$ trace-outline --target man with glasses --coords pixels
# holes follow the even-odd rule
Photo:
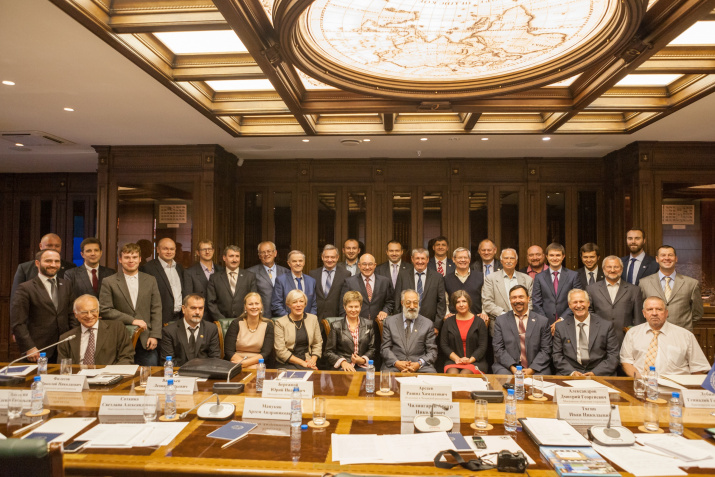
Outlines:
[[[288,268],[279,265],[275,262],[277,255],[276,245],[270,241],[263,241],[258,246],[258,256],[262,263],[246,269],[255,275],[258,292],[260,294],[264,308],[263,313],[264,317],[269,318],[273,316],[270,305],[277,277],[289,272]]]
[[[199,258],[199,261],[184,271],[184,292],[185,296],[196,294],[206,299],[206,294],[210,277],[224,268],[214,263],[213,259],[215,250],[212,240],[200,240],[197,246],[196,254]],[[204,311],[204,319],[208,321],[213,321],[207,307]]]
[[[365,253],[361,256],[358,262],[360,273],[346,279],[343,284],[339,301],[341,310],[340,309],[341,316],[345,316],[346,312],[342,305],[344,295],[349,291],[359,291],[363,297],[363,304],[361,309],[360,316],[375,321],[375,320],[382,321],[392,312],[394,291],[391,280],[383,276],[377,275],[374,273],[376,265],[374,257],[370,254]]]

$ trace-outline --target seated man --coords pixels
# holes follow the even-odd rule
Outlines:
[[[587,293],[580,289],[571,289],[568,294],[568,304],[573,314],[556,323],[553,339],[552,357],[556,375],[584,376],[610,376],[615,375],[618,364],[618,358],[619,346],[612,322],[603,319],[594,314],[589,313],[590,300]]]
[[[644,375],[647,367],[655,366],[658,374],[697,374],[709,372],[710,366],[693,333],[679,326],[667,321],[668,311],[662,299],[654,296],[646,299],[643,305],[643,314],[647,322],[633,327],[626,333],[620,353],[621,364],[628,376],[637,377]]]
[[[494,362],[492,368],[493,374],[514,374],[518,365],[522,366],[525,375],[539,374],[546,375],[551,374],[550,364],[551,358],[552,338],[547,318],[529,310],[529,296],[527,288],[523,285],[515,285],[509,292],[509,298],[512,310],[497,317],[494,322],[494,334],[493,338]]]
[[[203,320],[205,299],[197,294],[191,294],[184,299],[182,307],[183,319],[173,321],[163,328],[160,349],[160,362],[164,362],[167,356],[171,356],[175,366],[180,366],[195,358],[220,358],[220,346],[217,326]]]
[[[88,365],[128,365],[134,363],[134,350],[131,337],[126,327],[120,320],[101,320],[99,314],[99,300],[91,294],[85,294],[76,299],[73,306],[74,315],[81,325],[61,335],[60,340],[75,335],[75,339],[59,344],[58,351],[60,360],[70,358],[73,363]]]
[[[383,361],[382,370],[405,372],[421,372],[432,373],[436,372],[434,365],[437,357],[437,347],[433,321],[419,314],[419,296],[416,291],[408,289],[401,292],[402,313],[388,317],[384,322],[381,350]]]

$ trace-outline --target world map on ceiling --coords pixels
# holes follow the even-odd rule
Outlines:
[[[316,0],[306,11],[302,19],[302,28],[307,29],[307,37],[316,51],[326,59],[344,68],[364,74],[393,79],[423,82],[475,80],[512,73],[544,65],[584,45],[598,35],[608,24],[617,10],[619,0]]]

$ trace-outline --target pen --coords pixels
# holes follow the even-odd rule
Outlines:
[[[24,432],[32,429],[38,425],[44,422],[42,419],[40,419],[36,421],[13,432],[13,436],[18,435]]]
[[[221,446],[221,449],[224,449],[232,445],[243,438],[249,434],[244,434],[232,440]]]

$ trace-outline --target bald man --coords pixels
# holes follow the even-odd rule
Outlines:
[[[155,277],[161,298],[162,306],[162,323],[165,325],[172,321],[183,318],[181,311],[183,296],[184,270],[181,264],[175,262],[176,248],[176,244],[171,238],[162,238],[157,245],[157,259],[147,262],[140,270]]]
[[[38,275],[38,270],[36,266],[36,260],[34,259],[20,264],[17,269],[14,279],[11,291],[11,297],[14,296],[16,289],[20,284],[33,279]],[[54,250],[61,254],[62,245],[62,241],[60,237],[53,233],[48,233],[42,237],[39,246],[39,251],[46,250]],[[57,274],[57,278],[64,278],[64,272],[69,269],[77,267],[72,263],[60,259],[60,268]]]

